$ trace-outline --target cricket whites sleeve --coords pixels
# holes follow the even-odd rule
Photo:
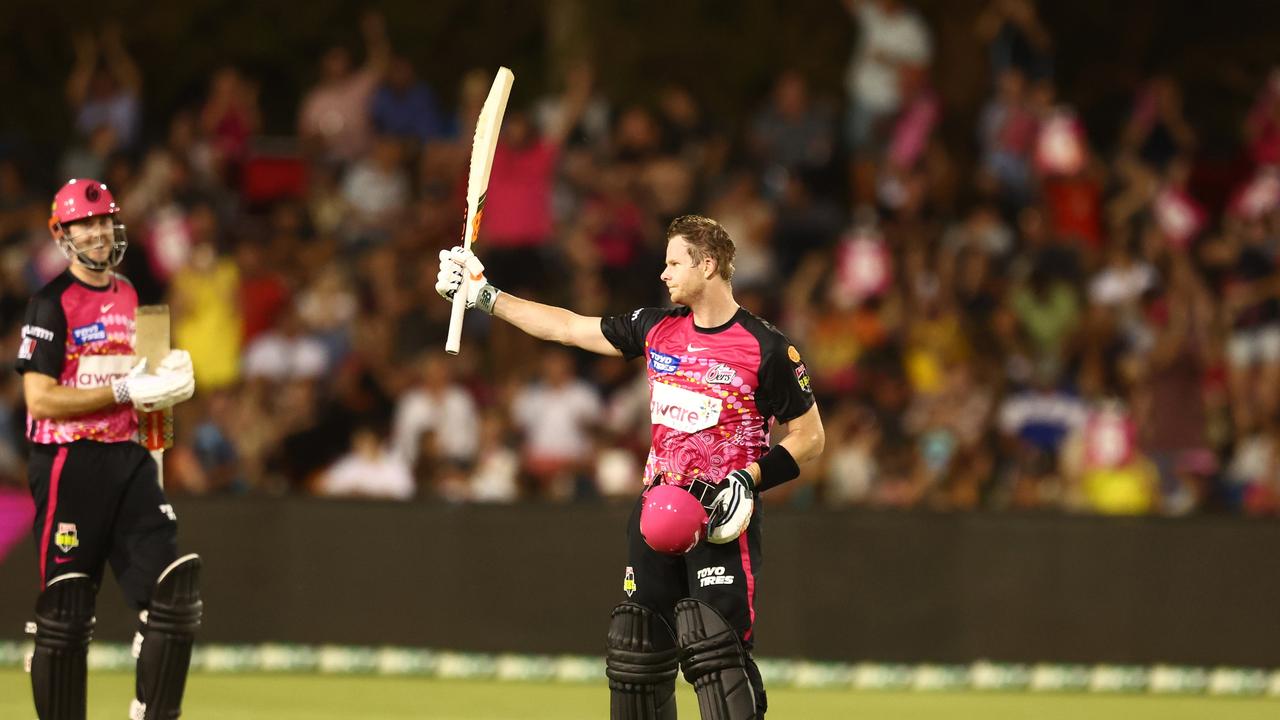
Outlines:
[[[601,319],[601,330],[607,340],[622,353],[625,359],[630,360],[645,354],[646,339],[651,329],[670,313],[666,310],[653,308],[642,308],[624,314],[605,317]]]
[[[40,293],[32,297],[27,306],[17,355],[16,370],[20,374],[32,371],[58,379],[63,373],[66,348],[66,317],[60,302],[44,293]]]

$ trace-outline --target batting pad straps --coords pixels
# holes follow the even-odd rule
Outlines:
[[[783,445],[776,445],[760,457],[757,461],[760,471],[760,478],[756,489],[758,493],[783,484],[799,476],[800,470],[797,462],[788,450]]]
[[[137,695],[130,713],[145,720],[173,720],[181,715],[181,707],[195,633],[201,625],[203,605],[200,594],[200,573],[202,566],[200,558],[193,554],[178,559],[163,572],[157,582],[150,605],[144,613],[134,648],[137,659]]]
[[[93,615],[96,589],[90,577],[80,572],[55,577],[38,598],[36,610],[34,650],[30,660],[31,683],[37,715],[41,720],[83,720],[86,711],[87,652],[95,624]]]
[[[674,689],[678,666],[677,652],[672,634],[661,617],[644,607],[634,603],[623,602],[613,610],[607,638],[606,670],[611,694],[610,720],[673,720],[677,717]]]
[[[487,314],[492,315],[497,299],[502,292],[491,284],[487,283],[480,290],[475,302],[475,307],[483,311]]]
[[[718,720],[757,720],[757,710],[754,690],[746,668],[746,655],[735,630],[715,608],[700,600],[689,598],[676,602],[677,639],[685,679],[694,686],[702,717]]]

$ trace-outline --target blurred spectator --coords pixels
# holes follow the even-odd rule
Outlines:
[[[1280,402],[1280,314],[1280,289],[1277,284],[1275,256],[1269,246],[1267,229],[1261,221],[1253,220],[1230,225],[1216,248],[1226,261],[1222,293],[1223,309],[1231,328],[1227,352],[1234,422],[1238,432],[1254,431],[1268,418],[1273,417]]]
[[[319,378],[329,367],[331,361],[322,343],[304,333],[302,324],[295,310],[291,306],[282,314],[276,327],[259,335],[245,349],[242,370],[244,377],[251,379],[263,379],[279,382],[294,380],[309,380]]]
[[[1052,38],[1038,15],[1035,0],[990,0],[978,18],[976,29],[979,39],[988,45],[989,60],[992,76],[998,78],[1012,69],[1033,80],[1046,79],[1052,72]]]
[[[239,169],[247,157],[251,139],[262,130],[262,121],[258,101],[259,88],[254,81],[245,77],[233,66],[227,66],[218,70],[212,78],[208,95],[200,116],[200,125],[203,132],[211,141],[216,164],[229,184],[238,184]]]
[[[1247,142],[1250,159],[1258,166],[1269,166],[1280,165],[1280,68],[1274,68],[1270,73],[1256,95],[1253,105],[1244,121],[1244,132]]]
[[[519,469],[519,454],[510,447],[506,437],[507,427],[501,415],[492,412],[485,414],[480,425],[478,449],[476,455],[478,460],[469,478],[470,492],[469,499],[479,502],[511,502],[517,500],[519,495],[518,477]]]
[[[510,278],[509,282],[518,287],[541,286],[539,279],[552,275],[549,257],[553,232],[552,199],[553,180],[563,135],[540,135],[525,112],[513,108],[508,110],[493,160],[482,237],[489,250],[484,261],[496,276]],[[570,118],[560,125],[561,132],[567,131]]]
[[[7,247],[19,242],[32,226],[46,220],[43,216],[44,204],[28,187],[24,175],[17,162],[9,158],[0,158],[0,247]]]
[[[776,264],[770,242],[775,221],[774,210],[761,195],[758,181],[751,172],[740,170],[731,175],[725,189],[710,205],[710,215],[718,220],[735,243],[734,268],[734,289],[772,286],[778,277]]]
[[[212,213],[205,207],[209,227],[197,240],[192,250],[190,261],[179,269],[173,280],[170,292],[174,346],[188,350],[197,369],[200,392],[217,391],[239,380],[240,342],[242,335],[239,299],[240,279],[236,263],[229,257],[219,255],[215,237],[216,230]]]
[[[475,462],[480,433],[478,411],[474,400],[462,386],[454,382],[450,362],[438,354],[432,354],[420,363],[420,378],[417,384],[400,395],[397,400],[392,435],[394,449],[409,466],[415,467],[419,461],[423,435],[429,433],[434,446],[428,458],[431,462],[446,463],[465,468],[471,466]]]
[[[142,80],[139,69],[125,48],[120,23],[112,21],[106,24],[99,37],[86,30],[72,36],[75,53],[75,63],[67,82],[66,93],[75,115],[75,126],[81,140],[91,139],[105,128],[120,147],[132,148],[138,139]]]
[[[754,156],[766,179],[769,194],[776,197],[781,191],[784,180],[778,174],[799,173],[803,175],[825,168],[831,161],[836,140],[833,119],[825,108],[811,100],[806,80],[798,71],[786,71],[777,78],[769,104],[756,113],[751,126],[750,143]]]
[[[434,94],[426,83],[418,79],[412,63],[405,56],[396,56],[390,62],[385,81],[379,86],[372,99],[371,117],[374,130],[381,135],[410,143],[415,148],[439,138],[452,136],[452,125],[442,112]]]
[[[1034,188],[1032,153],[1038,130],[1039,118],[1031,105],[1025,76],[1019,69],[1008,68],[999,75],[995,94],[983,109],[979,127],[982,155],[980,183],[988,186],[1011,207],[1018,209],[1030,201]]]
[[[932,57],[932,47],[928,29],[918,14],[898,0],[844,0],[847,9],[858,25],[858,39],[849,62],[845,80],[849,104],[846,119],[846,140],[856,159],[854,179],[855,204],[870,201],[874,181],[876,157],[885,147],[889,137],[890,123],[902,106],[901,74],[905,69],[928,67]]]
[[[547,350],[542,359],[540,380],[523,386],[514,395],[511,405],[512,418],[524,437],[523,454],[524,467],[534,481],[539,494],[558,500],[568,499],[573,494],[576,475],[587,469],[592,442],[592,426],[600,421],[603,410],[599,395],[591,385],[574,377],[572,356],[561,350]]]
[[[273,327],[289,300],[289,289],[283,276],[271,267],[260,244],[251,240],[245,240],[236,245],[235,256],[239,284],[237,301],[241,312],[242,344],[247,346],[261,334]]]
[[[1076,330],[1080,319],[1080,309],[1075,290],[1066,280],[1060,277],[1042,260],[1032,272],[1027,284],[1014,290],[1011,299],[1011,307],[1025,330],[1040,361],[1047,363],[1056,363],[1062,359],[1064,346]]]
[[[204,485],[193,490],[204,493],[246,492],[249,487],[233,437],[237,432],[243,432],[248,429],[237,426],[235,390],[205,393],[207,400],[207,415],[191,434],[190,443],[202,471]],[[186,427],[190,424],[183,422],[182,427]]]
[[[1139,94],[1122,139],[1124,150],[1132,153],[1158,172],[1163,171],[1175,158],[1188,156],[1195,148],[1196,141],[1195,134],[1183,112],[1181,89],[1171,77],[1160,76],[1151,80]]]
[[[367,56],[365,65],[357,71],[351,70],[351,57],[347,49],[340,46],[329,48],[321,58],[319,83],[304,96],[298,120],[298,133],[305,145],[323,159],[344,162],[356,159],[368,146],[371,128],[369,115],[371,99],[389,64],[391,51],[383,17],[371,11],[361,19],[361,29]]]
[[[841,403],[826,422],[828,446],[824,454],[826,473],[822,481],[822,499],[827,504],[837,506],[866,503],[870,501],[880,474],[876,459],[879,449],[880,435],[873,415],[864,409],[850,403]]]
[[[386,241],[396,222],[401,219],[410,199],[410,181],[403,164],[402,148],[399,142],[389,137],[379,137],[374,140],[371,152],[355,162],[346,173],[342,185],[342,196],[349,213],[345,219],[344,235],[348,246],[378,245]]]
[[[415,493],[414,480],[408,464],[390,448],[377,429],[367,426],[358,426],[351,436],[351,451],[340,458],[320,476],[315,486],[316,494],[332,497],[350,497],[374,499],[403,500],[411,499]]]
[[[1191,512],[1204,502],[1208,489],[1189,483],[1185,468],[1214,466],[1209,435],[1209,410],[1205,385],[1208,367],[1214,361],[1212,348],[1217,324],[1212,298],[1193,268],[1189,256],[1177,253],[1171,255],[1161,288],[1146,308],[1146,318],[1154,333],[1150,353],[1142,370],[1144,380],[1135,399],[1139,443],[1150,453],[1159,473],[1165,511],[1175,515]]]
[[[539,100],[532,111],[541,134],[546,137],[562,137],[567,150],[583,149],[599,155],[606,150],[609,140],[611,118],[609,101],[596,88],[594,67],[590,62],[581,61],[572,65],[565,75],[563,92],[546,96]]]

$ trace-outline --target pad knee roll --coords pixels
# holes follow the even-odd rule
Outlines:
[[[757,717],[755,693],[746,669],[746,655],[735,630],[714,607],[697,599],[684,599],[676,604],[677,642],[679,646],[681,664],[685,679],[694,686],[703,720],[752,720]]]
[[[34,627],[34,648],[29,665],[34,702],[39,720],[83,720],[86,712],[87,651],[95,623],[94,614],[96,588],[90,576],[80,573],[69,573],[52,579],[37,600]]]
[[[199,556],[191,554],[177,560],[164,571],[157,582],[149,608],[141,614],[141,627],[135,639],[134,653],[137,660],[137,696],[129,714],[138,720],[171,720],[179,717],[195,634],[201,624],[203,609],[199,583],[202,564]]]
[[[606,670],[611,694],[611,720],[674,720],[676,713],[674,690],[675,678],[678,672],[678,653],[670,630],[661,617],[644,607],[634,603],[624,602],[613,609],[607,640]]]

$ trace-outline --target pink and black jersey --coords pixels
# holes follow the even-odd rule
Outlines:
[[[62,386],[88,388],[105,386],[128,373],[133,361],[137,296],[133,286],[118,274],[107,287],[94,287],[82,282],[65,270],[33,296],[27,307],[16,367],[18,373],[35,372],[56,378]],[[95,412],[72,418],[35,420],[28,413],[27,436],[35,444],[62,444],[82,440],[117,442],[134,440],[138,420],[130,405],[114,405]]]
[[[809,379],[797,348],[773,326],[740,308],[729,322],[714,328],[697,328],[688,307],[669,309],[640,309],[628,314],[602,318],[602,334],[628,359],[645,356],[651,397],[652,445],[644,476],[646,486],[660,473],[665,481],[684,486],[696,478],[714,482],[758,459],[768,448],[769,419],[787,422],[805,413],[814,403]]]

